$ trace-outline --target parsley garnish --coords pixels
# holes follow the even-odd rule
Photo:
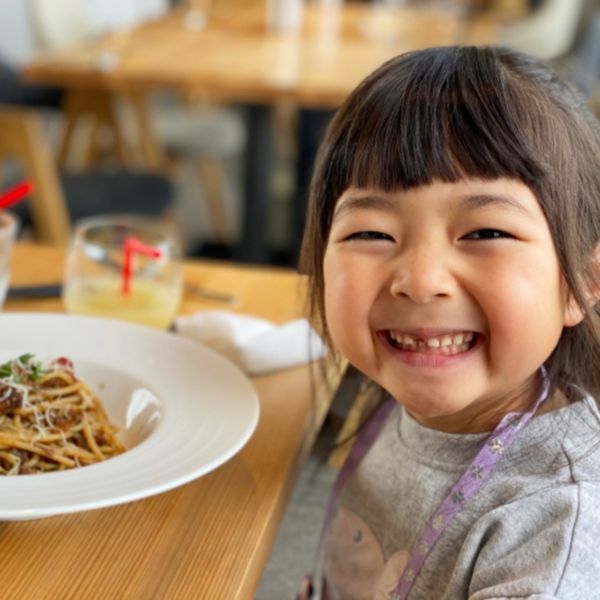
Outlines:
[[[31,353],[26,353],[13,360],[9,361],[0,365],[0,377],[8,377],[15,376],[16,381],[22,381],[26,378],[27,374],[31,380],[34,381],[40,378],[43,372],[42,366],[39,361],[33,361],[34,355]]]

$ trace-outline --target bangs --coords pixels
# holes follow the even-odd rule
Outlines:
[[[401,63],[391,60],[362,83],[333,122],[329,159],[335,167],[331,173],[334,177],[332,193],[337,197],[349,186],[380,188],[389,191],[428,184],[435,180],[454,182],[466,177],[487,178],[509,177],[518,179],[535,189],[535,182],[549,172],[543,141],[553,137],[539,127],[547,129],[549,106],[534,106],[540,99],[533,100],[528,90],[530,83],[503,68],[501,49],[466,47],[431,48],[404,56]],[[345,125],[336,132],[335,120]]]

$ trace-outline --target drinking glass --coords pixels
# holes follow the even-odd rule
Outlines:
[[[140,216],[107,215],[82,220],[76,224],[67,257],[64,276],[63,301],[66,310],[71,313],[100,316],[131,321],[158,328],[168,328],[175,317],[181,300],[182,288],[181,261],[181,246],[178,233],[173,226],[162,220]],[[148,255],[143,251],[151,249],[155,255]]]
[[[16,236],[17,226],[17,220],[10,212],[0,212],[0,308],[3,306],[6,296],[8,288],[11,251]]]

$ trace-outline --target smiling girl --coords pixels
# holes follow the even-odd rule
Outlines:
[[[502,48],[446,47],[410,53],[394,58],[368,77],[337,112],[320,150],[313,181],[303,254],[312,280],[312,305],[316,321],[334,347],[384,392],[386,400],[363,429],[337,484],[327,519],[323,557],[314,595],[325,599],[402,598],[423,599],[562,598],[600,598],[600,449],[600,415],[595,399],[600,397],[600,323],[596,303],[600,295],[600,127],[579,96],[546,66],[524,55]]]

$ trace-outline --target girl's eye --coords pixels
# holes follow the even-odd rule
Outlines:
[[[504,231],[495,229],[480,229],[469,233],[470,234],[465,235],[463,239],[472,240],[492,240],[504,238],[510,238],[515,237],[510,234]]]
[[[347,236],[346,240],[372,241],[381,240],[386,240],[393,241],[393,238],[389,235],[385,233],[377,231],[360,231]]]

